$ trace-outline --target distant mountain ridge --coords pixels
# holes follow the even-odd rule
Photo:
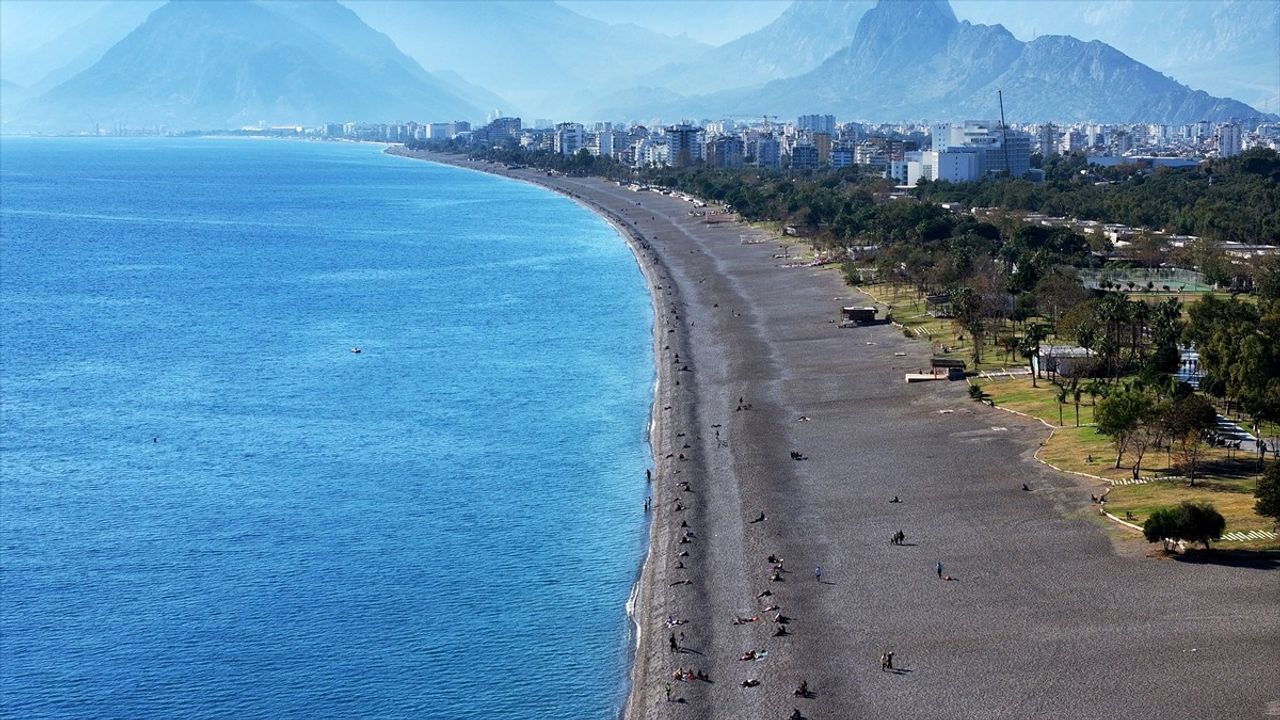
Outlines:
[[[661,87],[683,94],[715,91],[752,86],[777,79],[799,75],[816,67],[851,41],[861,16],[875,5],[875,0],[802,0],[791,5],[776,19],[763,28],[718,47],[712,48],[690,61],[666,65],[640,79],[639,85]]]
[[[1259,111],[1235,100],[1213,97],[1186,87],[1099,41],[1085,42],[1066,36],[1043,36],[1025,44],[1000,25],[977,25],[958,21],[947,0],[883,0],[861,17],[852,42],[807,74],[773,81],[760,87],[677,99],[644,114],[668,117],[762,114],[766,112],[789,116],[810,112],[832,113],[845,118],[885,121],[994,116],[997,90],[1003,90],[1010,121],[1046,121],[1155,122],[1175,124],[1262,116]],[[612,117],[641,109],[618,104],[601,109]]]
[[[692,60],[709,47],[685,37],[672,37],[632,25],[613,25],[575,13],[550,0],[495,0],[491,2],[364,0],[347,4],[367,23],[387,33],[403,51],[428,68],[445,68],[509,100],[535,117],[562,117],[593,104],[601,94],[632,85],[638,77],[664,64]]]
[[[259,122],[316,124],[354,119],[398,120],[423,118],[480,119],[484,113],[402,53],[389,38],[368,27],[349,9],[331,0],[261,3],[233,0],[222,2],[170,2],[159,8],[89,68],[22,106],[16,112],[18,124],[65,130],[123,123],[135,127],[164,126],[171,128],[231,128]]]

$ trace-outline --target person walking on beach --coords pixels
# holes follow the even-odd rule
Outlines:
[[[675,653],[679,652],[679,645],[676,637],[674,631],[669,638],[669,642],[670,652]]]
[[[815,578],[817,582],[822,582],[822,568],[818,565],[815,569]]]
[[[936,572],[938,577],[942,579],[943,573],[943,564],[939,561],[936,566]]]

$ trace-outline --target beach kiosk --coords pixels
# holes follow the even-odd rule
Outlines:
[[[932,357],[930,363],[932,372],[936,374],[944,374],[948,380],[961,380],[965,379],[966,362],[962,360],[954,358]]]
[[[840,327],[844,328],[855,327],[871,324],[875,324],[877,320],[877,312],[875,307],[861,307],[851,306],[841,308],[841,318]]]

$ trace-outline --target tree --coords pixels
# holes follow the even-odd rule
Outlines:
[[[1217,413],[1212,404],[1202,395],[1192,394],[1169,403],[1166,407],[1162,420],[1175,452],[1188,476],[1190,485],[1194,486],[1197,465],[1203,454],[1204,445],[1203,438],[1205,433],[1216,425]]]
[[[1255,510],[1259,515],[1271,518],[1280,524],[1280,462],[1272,462],[1266,469],[1255,490],[1256,503]]]
[[[1154,405],[1154,398],[1139,390],[1125,389],[1111,394],[1098,403],[1095,414],[1098,431],[1110,437],[1117,450],[1117,455],[1114,467],[1118,469],[1124,454],[1129,448],[1140,429],[1149,421]]]
[[[1166,553],[1170,550],[1170,540],[1178,537],[1180,533],[1180,511],[1176,508],[1167,507],[1156,509],[1145,521],[1142,528],[1144,537],[1149,543],[1162,542]]]
[[[1143,525],[1144,538],[1149,542],[1163,542],[1166,552],[1170,549],[1169,540],[1203,543],[1206,550],[1210,549],[1210,542],[1219,539],[1225,529],[1225,519],[1211,504],[1184,501],[1177,506],[1156,509]]]
[[[1135,481],[1139,479],[1142,461],[1149,449],[1160,445],[1165,437],[1166,429],[1162,421],[1167,403],[1161,403],[1148,396],[1150,403],[1143,414],[1130,440],[1131,455],[1133,455],[1132,476]]]
[[[1068,397],[1068,389],[1064,386],[1058,386],[1056,398],[1059,410],[1059,427],[1063,426],[1063,407],[1067,401]]]
[[[1195,503],[1188,501],[1183,501],[1179,506],[1182,516],[1182,523],[1178,537],[1182,540],[1203,543],[1206,550],[1210,549],[1210,541],[1220,539],[1226,525],[1224,517],[1209,503]]]

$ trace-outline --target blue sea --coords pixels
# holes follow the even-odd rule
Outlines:
[[[527,184],[382,154],[380,146],[229,139],[5,139],[0,146],[0,716],[14,718],[612,718],[624,702],[632,641],[624,608],[643,556],[647,423],[654,382],[649,299],[636,263],[612,227],[568,199]]]

